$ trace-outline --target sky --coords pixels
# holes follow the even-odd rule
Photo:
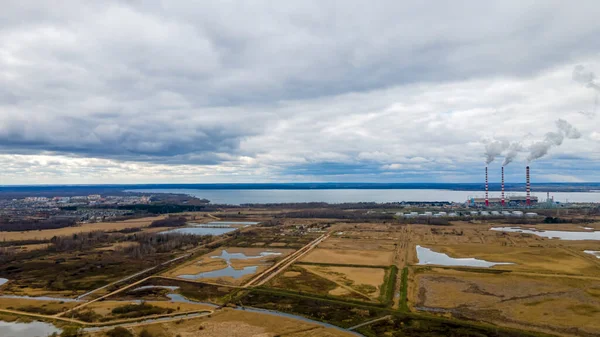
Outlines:
[[[486,161],[486,151],[496,146],[498,154],[489,165],[491,180],[497,180],[504,157],[514,148],[515,160],[506,167],[507,182],[523,182],[525,166],[531,164],[533,182],[600,182],[600,110],[598,106],[600,63],[600,1],[563,1],[375,1],[101,1],[3,1],[0,13],[0,185],[41,184],[272,182],[481,182]],[[571,133],[557,127],[559,119],[569,124]],[[527,161],[535,151],[544,153],[539,159]]]

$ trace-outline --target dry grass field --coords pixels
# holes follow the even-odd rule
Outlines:
[[[36,240],[48,240],[55,236],[63,236],[96,231],[106,231],[108,232],[122,230],[126,228],[143,228],[149,226],[153,221],[165,218],[167,216],[159,216],[155,217],[149,217],[116,222],[85,223],[75,227],[67,227],[58,229],[18,232],[4,232],[0,231],[0,241],[13,241]],[[161,231],[165,228],[153,228],[145,230],[151,232]]]
[[[31,312],[53,314],[65,311],[81,303],[73,302],[51,301],[47,301],[28,299],[18,298],[20,299],[4,298],[0,298],[0,309],[20,310],[19,311]]]
[[[377,299],[380,294],[380,288],[384,281],[385,273],[385,269],[375,268],[336,267],[330,266],[313,266],[306,265],[302,267],[317,275],[334,282],[341,287],[334,292],[345,294],[342,290],[357,292],[366,296],[374,300]],[[331,294],[336,295],[336,294],[330,292]]]
[[[316,248],[300,260],[304,262],[334,264],[363,265],[380,266],[387,266],[391,264],[394,253],[391,251],[363,250],[351,249],[346,250],[338,249],[330,249]]]
[[[180,312],[186,312],[204,310],[210,310],[214,307],[201,304],[189,303],[185,303],[166,301],[148,301],[145,303],[155,306],[163,308],[168,308],[173,310],[173,314],[176,314]],[[119,301],[112,301],[108,300],[106,301],[101,301],[93,303],[85,307],[84,311],[91,310],[100,315],[104,317],[111,317],[111,311],[116,308],[128,304],[134,304],[137,302]]]
[[[136,336],[144,330],[151,332],[153,336],[168,337],[220,337],[224,336],[231,337],[272,337],[276,336],[297,337],[319,336],[324,337],[346,337],[355,336],[350,333],[334,329],[324,328],[318,325],[294,319],[244,311],[238,311],[226,308],[213,314],[209,317],[196,318],[184,320],[177,320],[152,324],[129,326]],[[91,337],[105,337],[104,332],[97,332]]]
[[[462,271],[440,268],[424,268],[424,270],[413,276],[414,287],[410,290],[409,299],[414,307],[423,310],[433,310],[451,313],[453,316],[462,317],[530,330],[534,328],[540,331],[569,335],[581,335],[597,333],[600,329],[600,280],[570,278],[550,276],[516,275],[509,273],[496,274],[481,272]]]
[[[374,250],[393,251],[398,240],[376,239],[345,238],[333,236],[321,243],[318,247],[325,249],[340,249],[344,250],[349,249],[356,249],[356,247],[366,250]]]

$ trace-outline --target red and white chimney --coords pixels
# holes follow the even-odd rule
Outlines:
[[[505,189],[504,172],[504,166],[502,166],[501,171],[501,204],[503,208],[505,205]]]
[[[488,207],[489,207],[489,193],[488,176],[488,168],[486,165],[485,172],[485,206]]]
[[[530,178],[530,168],[528,165],[526,168],[526,205],[529,206],[531,205],[531,197]]]

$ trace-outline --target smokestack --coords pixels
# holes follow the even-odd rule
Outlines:
[[[488,178],[488,168],[486,165],[485,172],[485,206],[488,207],[489,207],[489,198],[488,191],[489,193]]]
[[[531,205],[531,198],[530,193],[531,195],[530,182],[530,168],[528,165],[526,168],[526,205],[529,206]]]
[[[501,204],[503,208],[505,205],[505,191],[504,174],[504,166],[502,166],[501,171],[501,177],[502,175],[501,182]]]

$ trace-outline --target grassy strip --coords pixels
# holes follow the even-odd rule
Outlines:
[[[392,264],[386,272],[386,277],[381,287],[380,300],[385,306],[389,306],[393,305],[394,292],[398,271],[398,267]]]
[[[380,266],[366,265],[344,264],[325,263],[307,262],[295,262],[295,264],[300,265],[311,265],[315,266],[336,267],[343,267],[362,268],[366,268],[383,269],[387,269],[390,267],[388,266]]]
[[[253,288],[246,291],[246,295],[253,293],[260,293],[274,296],[263,303],[254,303],[250,300],[245,304],[289,313],[344,327],[348,327],[389,314],[393,315],[393,319],[376,322],[371,325],[360,328],[357,332],[369,337],[377,337],[390,332],[390,336],[429,336],[433,337],[452,336],[478,336],[501,337],[547,337],[553,335],[495,326],[491,324],[450,319],[425,313],[418,313],[402,312],[368,303],[356,304],[341,300],[320,298],[306,294],[296,294],[283,291],[261,288]],[[334,305],[342,306],[346,308],[335,308],[338,310],[347,308],[348,312],[341,316],[348,316],[352,321],[339,321],[340,317],[336,316],[328,319],[323,315],[330,315]],[[350,317],[356,314],[356,309],[361,309],[369,312],[368,317]],[[283,301],[297,299],[298,305],[286,305]],[[269,307],[281,303],[281,307]],[[318,312],[322,308],[324,312]]]
[[[341,299],[340,297],[317,295],[311,293],[301,292],[294,292],[280,289],[269,288],[261,286],[262,287],[250,288],[248,290],[273,294],[278,295],[286,296],[309,299],[318,300],[334,303],[343,304],[351,304],[355,307],[372,308],[378,308],[382,309],[386,306],[380,303],[368,302],[356,300],[348,299]]]
[[[408,281],[408,277],[409,271],[408,267],[404,267],[402,271],[401,279],[400,292],[399,309],[402,311],[407,312],[409,311],[407,299]]]

